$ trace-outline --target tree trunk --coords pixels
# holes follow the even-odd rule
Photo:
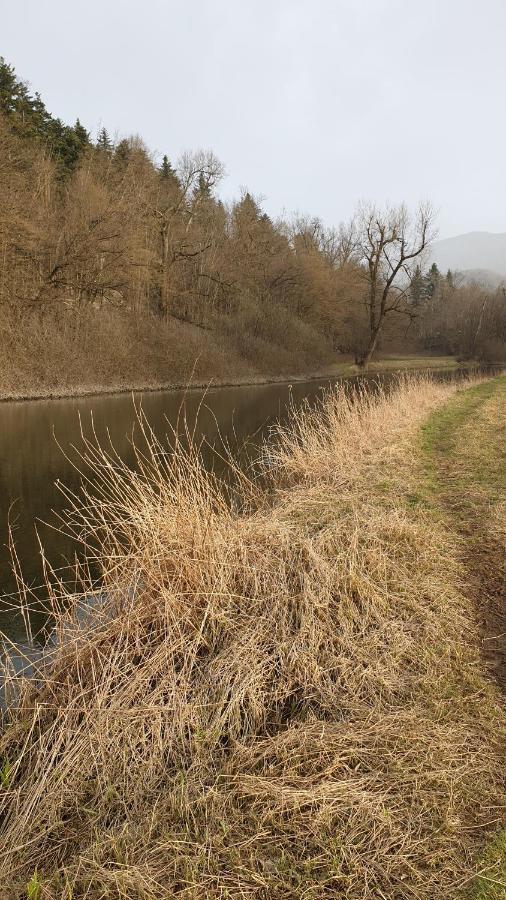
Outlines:
[[[472,358],[476,358],[477,345],[479,334],[480,334],[483,322],[484,314],[488,301],[488,297],[485,297],[481,309],[477,326],[474,336],[472,346]]]
[[[380,330],[378,326],[371,334],[367,348],[361,357],[358,363],[359,368],[363,371],[365,371],[374,353],[376,348]]]
[[[167,277],[169,250],[169,232],[168,225],[164,223],[161,229],[160,235],[161,239],[161,254],[160,277],[160,294],[159,305],[163,315],[167,317],[169,304],[168,300]]]

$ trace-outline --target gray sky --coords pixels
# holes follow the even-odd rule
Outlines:
[[[440,237],[472,230],[506,231],[505,122],[506,56],[506,0],[189,0],[0,0],[0,52],[43,98],[52,113],[71,123],[78,117],[94,134],[101,123],[119,136],[138,132],[152,148],[175,160],[183,149],[212,148],[227,167],[227,178],[221,191],[225,199],[237,194],[242,186],[264,197],[264,207],[272,216],[295,210],[320,216],[329,225],[348,219],[359,199],[413,203],[429,197],[439,210]]]

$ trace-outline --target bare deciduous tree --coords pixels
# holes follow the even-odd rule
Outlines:
[[[210,192],[224,176],[224,167],[211,151],[200,150],[194,153],[185,152],[178,161],[177,177],[170,181],[158,180],[146,204],[148,216],[155,220],[160,242],[160,291],[159,306],[161,311],[167,314],[169,310],[170,284],[170,270],[175,263],[193,259],[203,254],[209,247],[208,243],[192,240],[191,230],[196,211],[199,205],[199,196],[195,197],[195,191],[198,186]]]
[[[429,204],[421,204],[413,218],[404,205],[380,210],[371,205],[361,206],[355,219],[355,249],[363,268],[366,283],[365,300],[369,325],[368,341],[358,363],[363,369],[367,366],[376,348],[386,317],[394,312],[412,315],[406,300],[416,261],[424,252],[434,237],[434,212]]]

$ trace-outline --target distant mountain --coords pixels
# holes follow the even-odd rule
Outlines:
[[[473,282],[485,288],[494,290],[498,287],[506,282],[506,277],[494,271],[479,268],[481,269],[467,269],[459,272],[464,277],[464,283],[469,284]]]
[[[506,276],[506,233],[473,232],[437,241],[432,246],[430,254],[430,261],[436,263],[441,272],[445,272],[449,269],[463,273],[468,281],[477,281],[484,284],[488,287],[496,287]]]

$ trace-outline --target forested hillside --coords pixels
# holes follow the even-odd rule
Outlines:
[[[426,231],[413,268],[402,257],[386,303],[379,302],[389,279],[391,254],[407,246],[409,228],[414,235],[425,222],[401,208],[383,213],[363,208],[351,224],[331,230],[310,216],[295,216],[289,221],[272,221],[249,192],[225,206],[217,193],[225,169],[211,151],[186,152],[179,160],[156,159],[138,136],[113,141],[104,127],[95,140],[78,120],[70,127],[51,115],[38,94],[32,94],[10,65],[0,59],[0,394],[66,392],[82,388],[148,385],[320,371],[342,358],[365,363],[373,353],[436,353],[495,360],[503,355],[506,336],[506,303],[503,290],[489,293],[476,286],[460,286],[453,276],[422,268]]]

